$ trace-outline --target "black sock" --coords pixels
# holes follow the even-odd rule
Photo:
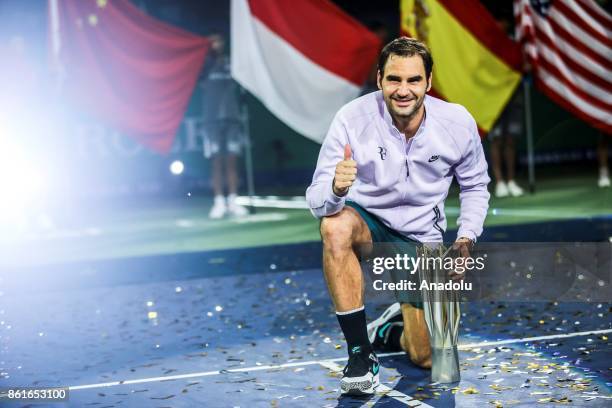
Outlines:
[[[362,307],[353,311],[345,312],[336,312],[339,323],[346,340],[349,353],[350,355],[352,350],[359,351],[368,350],[372,348],[368,338],[366,318],[364,307]],[[362,349],[355,349],[355,347],[359,347]]]
[[[404,329],[403,325],[395,325],[390,328],[389,339],[388,343],[389,347],[392,351],[401,351],[402,349],[401,343],[400,339]]]

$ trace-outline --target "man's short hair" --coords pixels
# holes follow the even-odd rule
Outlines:
[[[424,66],[426,75],[426,79],[429,79],[433,66],[433,60],[429,50],[425,44],[415,39],[407,37],[399,37],[390,42],[383,48],[379,57],[378,66],[378,70],[382,78],[384,72],[384,68],[388,60],[391,55],[397,55],[403,57],[411,57],[418,54],[422,59]]]

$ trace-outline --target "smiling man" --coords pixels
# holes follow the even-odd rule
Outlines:
[[[463,254],[481,233],[489,201],[487,166],[475,121],[464,107],[425,95],[431,88],[433,60],[427,46],[413,39],[402,37],[386,44],[379,57],[377,82],[380,90],[363,96],[345,105],[336,115],[321,148],[312,183],[306,193],[311,212],[321,220],[324,273],[340,326],[347,341],[349,359],[341,381],[342,394],[372,394],[378,383],[378,361],[373,349],[405,350],[414,364],[428,369],[431,365],[431,352],[421,299],[405,298],[399,292],[398,301],[367,327],[363,296],[363,277],[355,248],[356,244],[376,242],[399,243],[410,248],[426,243],[440,243],[447,224],[444,212],[444,202],[453,178],[459,182],[461,207],[457,245]]]

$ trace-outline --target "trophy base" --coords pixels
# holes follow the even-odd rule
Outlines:
[[[457,383],[460,381],[459,360],[457,346],[446,348],[436,348],[432,347],[432,360],[431,379],[432,383],[443,383],[441,384]]]

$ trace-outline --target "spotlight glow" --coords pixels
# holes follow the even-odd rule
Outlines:
[[[35,160],[26,156],[22,147],[8,141],[6,135],[0,135],[0,188],[2,189],[4,198],[0,203],[0,224],[16,224],[20,225],[24,223],[26,216],[31,205],[42,199],[45,186],[41,172],[35,167]]]
[[[175,175],[179,175],[183,173],[184,170],[184,166],[183,162],[179,160],[176,160],[171,163],[170,168],[171,173]]]

